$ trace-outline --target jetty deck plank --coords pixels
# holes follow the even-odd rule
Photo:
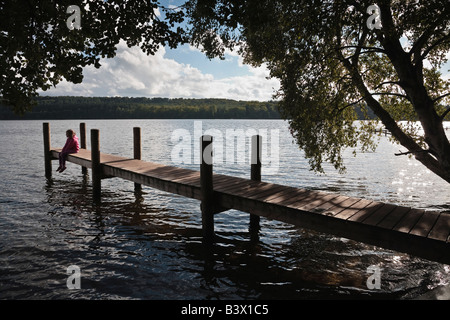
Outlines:
[[[442,213],[441,213],[438,218],[433,228],[430,232],[428,236],[428,237],[439,240],[444,241],[448,241],[450,226],[450,215]]]
[[[426,211],[419,220],[410,232],[412,234],[414,234],[423,237],[427,237],[429,232],[430,232],[439,215],[439,213],[434,211]]]
[[[213,173],[214,193],[216,205],[224,210],[234,209],[277,220],[303,227],[406,253],[432,260],[450,264],[450,214],[404,207],[386,203],[282,185]],[[183,196],[201,200],[200,171],[187,169],[107,154],[100,152],[100,160],[103,176],[108,177],[117,177]],[[92,169],[91,152],[81,148],[78,153],[69,155],[67,161]],[[50,149],[50,155],[57,160],[61,149]]]
[[[412,209],[395,225],[393,229],[397,231],[408,233],[410,232],[410,231],[418,221],[421,217],[424,214],[425,210],[417,209]]]

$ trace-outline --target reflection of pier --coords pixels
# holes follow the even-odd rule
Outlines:
[[[206,244],[214,241],[214,215],[230,209],[234,209],[250,213],[250,230],[259,230],[259,216],[290,223],[296,226],[323,232],[393,250],[407,253],[438,262],[450,264],[450,214],[444,212],[428,211],[362,199],[263,182],[261,182],[261,140],[259,136],[253,136],[251,175],[250,179],[240,178],[213,173],[212,156],[212,137],[206,136],[201,138],[202,159],[199,171],[174,167],[141,160],[140,128],[134,128],[134,159],[100,153],[99,142],[99,130],[91,129],[91,150],[86,150],[85,125],[81,123],[80,128],[81,147],[79,153],[69,155],[67,161],[92,169],[93,195],[97,201],[101,197],[101,179],[115,177],[133,181],[138,190],[144,185],[201,201],[202,223],[203,237]],[[47,178],[51,178],[52,171],[51,160],[58,159],[60,149],[51,148],[49,124],[44,122],[45,171]]]

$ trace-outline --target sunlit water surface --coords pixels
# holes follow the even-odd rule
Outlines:
[[[67,171],[60,175],[55,172],[51,181],[44,178],[42,121],[0,121],[0,178],[2,184],[0,194],[0,298],[5,299],[262,299],[369,298],[406,299],[414,298],[450,282],[449,266],[341,238],[297,228],[284,223],[262,219],[258,237],[252,237],[248,230],[249,214],[231,210],[215,216],[215,226],[218,242],[207,251],[201,241],[201,216],[198,201],[144,187],[142,195],[135,195],[133,183],[115,178],[102,181],[102,204],[93,204],[90,176],[83,177],[79,166],[69,163]],[[330,166],[326,166],[327,175],[318,175],[308,171],[308,162],[292,141],[286,122],[277,120],[208,120],[196,123],[192,120],[97,120],[86,121],[89,142],[89,128],[99,128],[102,152],[132,157],[132,127],[142,127],[142,156],[144,160],[173,165],[173,149],[180,146],[180,132],[192,140],[192,153],[196,142],[195,129],[215,129],[215,133],[223,133],[224,161],[226,150],[226,129],[256,130],[279,136],[277,149],[275,141],[264,145],[272,162],[263,164],[263,181],[308,188],[432,210],[450,208],[450,195],[447,184],[428,171],[414,159],[393,156],[401,147],[392,144],[383,135],[376,153],[359,153],[354,158],[349,149],[346,157],[347,173],[338,175]],[[65,129],[72,128],[78,131],[79,121],[51,121],[52,145],[62,147],[65,141]],[[249,177],[249,164],[225,162],[214,166],[214,171],[235,176]],[[76,265],[81,268],[81,290],[67,289],[67,266]],[[371,264],[381,268],[381,289],[368,289],[366,282],[370,274],[366,271]],[[179,166],[198,169],[198,164],[179,164]]]

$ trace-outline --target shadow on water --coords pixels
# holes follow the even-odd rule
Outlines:
[[[296,228],[272,221],[261,221],[261,229],[256,232],[248,232],[248,215],[237,212],[222,214],[216,220],[216,243],[207,247],[202,243],[201,220],[198,202],[187,202],[174,207],[166,195],[144,188],[144,192],[120,191],[104,188],[101,202],[92,202],[92,191],[88,177],[84,176],[80,181],[79,177],[49,180],[45,187],[47,201],[51,208],[47,214],[53,220],[52,231],[59,244],[55,253],[59,255],[59,265],[79,265],[82,271],[82,290],[70,291],[64,288],[65,277],[60,277],[56,290],[52,294],[52,298],[193,299],[407,299],[416,297],[448,278],[448,270],[444,266],[347,240]],[[371,265],[377,265],[382,269],[381,290],[368,290],[366,282],[369,276],[366,269]],[[440,273],[443,277],[434,277]]]

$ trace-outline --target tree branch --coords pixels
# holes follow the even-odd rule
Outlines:
[[[450,33],[448,33],[448,34],[442,37],[436,41],[428,47],[425,50],[421,56],[421,59],[424,60],[430,51],[442,43],[449,42],[445,40],[450,40]]]
[[[423,60],[424,56],[419,54],[421,53],[420,52],[427,42],[433,35],[436,27],[440,24],[440,21],[435,21],[417,40],[413,45],[410,51],[409,50],[409,55],[414,55],[414,64],[416,64],[419,60],[419,58]]]
[[[364,97],[361,98],[354,102],[348,104],[340,108],[336,111],[336,115],[337,114],[341,112],[346,109],[346,108],[351,106],[357,104],[363,100],[364,100]]]
[[[378,93],[371,93],[372,96],[377,95],[391,95],[401,97],[406,99],[411,102],[410,98],[407,96],[402,94],[389,92],[382,92]]]
[[[376,86],[374,89],[375,90],[386,84],[392,84],[399,85],[400,87],[400,82],[396,81],[386,81],[384,82],[383,82]]]
[[[336,49],[339,50],[353,48],[358,48],[362,49],[371,50],[375,52],[385,53],[385,50],[382,48],[375,47],[371,47],[356,45],[358,46],[352,45],[348,45],[346,46],[342,46]]]
[[[398,153],[394,153],[395,156],[407,155],[411,154],[426,153],[430,153],[430,150],[422,150],[418,151],[414,151],[402,152],[401,151]]]
[[[448,93],[447,93],[438,97],[434,99],[433,98],[433,103],[447,96],[450,96],[450,92]]]
[[[447,110],[440,116],[441,120],[444,121],[444,119],[446,116],[450,111],[450,106],[447,106]]]

